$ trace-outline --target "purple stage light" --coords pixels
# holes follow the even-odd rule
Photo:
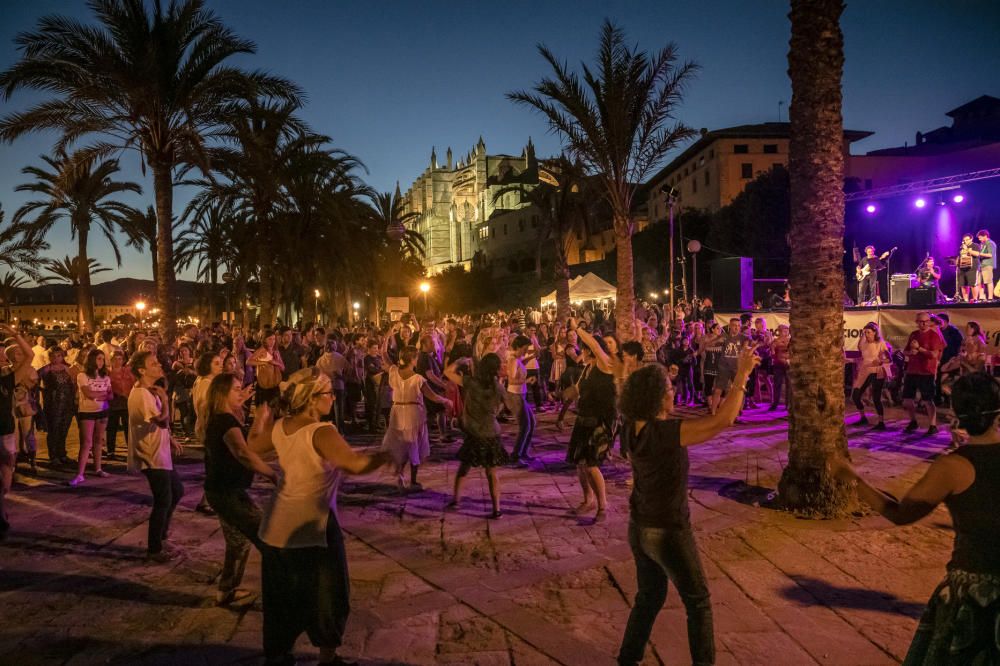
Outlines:
[[[877,207],[876,205],[872,203],[873,204],[868,204],[865,209],[868,214],[873,214],[877,211]]]
[[[964,195],[960,194],[955,194],[952,199],[953,203],[959,204],[963,202],[964,200]]]
[[[915,207],[919,209],[925,208],[926,204],[926,200],[923,197],[917,198],[914,203]]]

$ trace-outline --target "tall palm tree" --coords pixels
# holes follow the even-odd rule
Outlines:
[[[426,243],[422,235],[411,226],[419,217],[418,213],[406,210],[406,205],[397,184],[395,192],[370,192],[367,196],[369,202],[365,212],[362,225],[364,233],[372,246],[371,256],[377,257],[375,271],[371,273],[371,288],[374,292],[374,315],[377,320],[383,298],[391,293],[403,293],[401,284],[403,262],[408,258],[424,259],[426,251]]]
[[[123,230],[127,237],[126,245],[135,249],[141,253],[149,251],[151,260],[152,280],[156,281],[158,273],[158,255],[157,251],[159,227],[154,207],[148,206],[145,212],[136,210],[123,225]],[[171,227],[175,241],[181,224],[180,220],[175,220]],[[174,262],[174,271],[176,272],[178,264],[176,256]]]
[[[25,203],[15,214],[13,220],[15,225],[23,224],[27,234],[42,237],[47,235],[58,221],[68,220],[72,237],[76,238],[78,246],[77,256],[85,266],[88,260],[88,245],[91,229],[95,226],[103,235],[114,253],[117,265],[121,267],[121,257],[115,233],[136,214],[135,208],[114,199],[118,195],[129,193],[141,194],[141,187],[134,182],[113,180],[119,169],[117,160],[106,160],[79,153],[68,155],[63,151],[56,151],[55,155],[40,157],[49,168],[29,166],[22,169],[23,174],[34,177],[34,181],[17,186],[16,191],[31,193],[40,197]],[[81,330],[94,330],[94,313],[89,275],[85,272],[81,276],[77,291],[78,310],[82,313]]]
[[[85,260],[78,256],[73,258],[66,256],[62,259],[46,259],[42,260],[42,267],[51,274],[40,278],[39,282],[43,284],[54,282],[61,282],[69,284],[79,293],[80,285],[85,282],[89,284],[91,276],[97,273],[108,271],[112,269],[100,265],[95,259],[90,258]],[[84,304],[78,300],[77,311],[77,324],[82,330],[85,321]],[[92,301],[86,305],[92,307]]]
[[[199,200],[197,205],[189,205],[182,217],[189,225],[178,237],[176,249],[177,268],[184,269],[196,262],[197,269],[196,276],[208,284],[208,321],[215,321],[218,286],[219,268],[231,261],[232,233],[237,224],[235,210],[231,200],[217,200],[206,206],[204,200]]]
[[[16,296],[17,290],[25,286],[30,281],[24,276],[8,271],[0,279],[0,301],[2,301],[4,322],[11,322],[11,306]]]
[[[541,256],[544,248],[551,243],[555,260],[553,266],[556,289],[557,316],[561,321],[570,316],[570,290],[569,251],[575,238],[586,238],[590,230],[594,195],[593,178],[587,176],[583,164],[562,157],[544,161],[540,166],[539,184],[529,188],[522,184],[512,185],[498,189],[493,196],[494,205],[507,194],[513,192],[520,194],[522,203],[532,205],[539,214],[538,241],[536,257],[536,270],[541,280]]]
[[[695,135],[694,130],[674,120],[675,109],[682,99],[684,89],[698,68],[691,62],[677,64],[677,48],[673,43],[654,54],[628,47],[624,31],[606,19],[603,25],[595,70],[582,64],[582,78],[542,44],[538,50],[552,68],[553,78],[545,78],[535,85],[532,92],[520,91],[509,93],[507,98],[543,113],[551,130],[561,137],[571,158],[580,162],[601,181],[603,193],[611,209],[616,242],[617,280],[616,327],[620,339],[631,338],[635,296],[631,239],[634,232],[634,209],[636,191],[671,149]]]
[[[0,204],[0,265],[13,269],[19,270],[32,279],[37,279],[39,275],[36,264],[40,253],[49,249],[48,243],[42,238],[35,235],[25,233],[24,225],[4,225],[5,212]]]
[[[255,44],[237,36],[200,0],[172,0],[164,10],[161,0],[89,0],[88,5],[98,21],[94,26],[58,14],[41,18],[35,31],[19,33],[16,42],[22,58],[0,76],[4,99],[9,99],[20,87],[55,93],[26,111],[11,113],[0,121],[0,140],[12,141],[27,132],[53,130],[63,133],[58,145],[65,147],[85,137],[95,137],[88,150],[102,155],[128,148],[137,151],[152,171],[158,224],[157,247],[158,261],[157,298],[169,336],[176,328],[172,238],[174,169],[193,164],[207,169],[204,141],[219,127],[220,116],[231,99],[255,92],[296,100],[301,94],[293,83],[255,71],[247,73],[230,65],[232,56],[255,53]]]
[[[835,455],[847,456],[843,391],[843,308],[844,280],[842,264],[844,226],[842,96],[841,83],[844,58],[840,19],[844,6],[842,0],[791,0],[791,36],[788,60],[792,90],[789,161],[791,212],[790,242],[791,250],[790,286],[795,297],[790,315],[793,334],[791,378],[795,408],[789,412],[789,459],[779,484],[779,494],[787,508],[830,516],[845,512],[853,498],[848,486],[835,480],[827,469],[829,460]]]

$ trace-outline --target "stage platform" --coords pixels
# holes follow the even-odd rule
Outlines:
[[[1000,348],[1000,301],[984,303],[945,303],[923,308],[919,307],[899,305],[861,306],[848,307],[844,309],[844,339],[845,349],[854,350],[863,328],[869,321],[878,324],[886,340],[894,347],[904,345],[910,333],[916,329],[915,319],[918,312],[947,313],[951,321],[964,335],[966,324],[970,321],[977,321],[991,348]],[[752,311],[754,318],[763,317],[772,331],[780,324],[789,324],[789,311]],[[726,325],[731,317],[739,317],[742,312],[716,312],[716,319],[722,326]]]

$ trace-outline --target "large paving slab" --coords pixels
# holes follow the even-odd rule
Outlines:
[[[421,470],[422,492],[399,493],[387,472],[344,482],[339,503],[352,579],[352,613],[343,654],[364,664],[613,664],[636,589],[635,573],[626,539],[629,465],[616,457],[605,465],[610,505],[608,520],[598,524],[570,513],[581,497],[574,469],[563,462],[568,433],[555,429],[552,412],[540,414],[531,466],[501,470],[504,518],[491,522],[488,489],[482,472],[472,471],[461,508],[448,512],[457,445],[439,446]],[[875,515],[837,521],[807,521],[745,502],[747,488],[760,489],[760,498],[776,485],[787,456],[787,423],[782,415],[751,410],[738,425],[714,441],[691,450],[691,502],[696,534],[712,594],[719,664],[892,664],[902,660],[923,604],[943,574],[952,538],[949,516],[942,508],[917,525],[894,527]],[[114,475],[74,489],[63,485],[71,474],[45,465],[44,433],[39,474],[19,474],[9,506],[15,530],[0,547],[0,664],[259,664],[262,616],[257,605],[222,610],[211,603],[224,546],[217,520],[194,512],[203,476],[200,450],[190,450],[178,465],[187,489],[171,530],[186,557],[170,565],[148,565],[143,558],[150,500],[144,478],[126,474],[120,461],[107,466]],[[947,434],[931,439],[848,428],[857,465],[878,484],[895,493],[914,481],[947,444]],[[673,588],[654,629],[645,664],[690,662],[683,605]],[[259,591],[259,557],[253,553],[243,586]],[[301,662],[316,661],[318,653],[303,636],[296,648]],[[358,435],[350,439],[359,450],[378,445],[370,436]],[[253,490],[261,500],[270,489],[260,485]]]

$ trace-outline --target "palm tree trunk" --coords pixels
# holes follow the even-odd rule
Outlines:
[[[620,341],[630,340],[633,333],[634,313],[634,291],[632,233],[633,226],[632,222],[626,215],[616,214],[614,222],[614,227],[616,239],[616,257],[617,261],[616,278],[617,279],[615,316],[616,320],[616,335]]]
[[[560,247],[556,249],[556,263],[555,270],[557,321],[565,321],[570,315],[570,273],[567,260]]]
[[[173,197],[172,165],[159,162],[151,162],[151,168],[153,172],[157,220],[156,259],[156,283],[157,301],[162,313],[162,324],[165,340],[172,340],[176,333],[177,306],[175,300],[175,276],[173,270],[172,203]]]
[[[218,264],[212,261],[210,268],[210,280],[208,306],[208,322],[212,322],[216,321],[216,301],[218,289]]]
[[[79,273],[77,277],[77,290],[78,324],[80,331],[94,331],[94,311],[91,293],[90,267],[87,251],[89,232],[87,222],[80,221],[76,224],[78,232],[78,251]]]
[[[273,324],[273,318],[274,314],[272,301],[273,297],[273,284],[270,266],[266,263],[260,266],[260,324],[262,328],[269,327]]]
[[[791,0],[789,70],[793,92],[790,115],[791,272],[790,285],[794,298],[790,316],[792,336],[791,394],[794,401],[789,423],[789,460],[779,484],[779,494],[785,507],[822,516],[841,515],[850,508],[854,497],[847,484],[838,483],[828,472],[828,461],[836,455],[848,456],[844,420],[843,371],[843,304],[844,282],[842,263],[844,225],[842,97],[843,39],[839,22],[844,6],[842,0]]]

